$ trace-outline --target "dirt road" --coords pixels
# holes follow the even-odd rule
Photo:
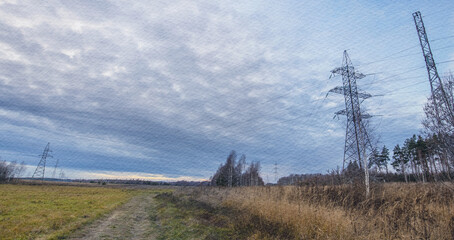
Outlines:
[[[86,240],[111,239],[130,239],[134,240],[139,239],[154,239],[152,232],[152,227],[149,215],[150,210],[153,206],[153,197],[157,194],[153,193],[148,193],[146,194],[138,195],[122,206],[114,211],[109,215],[98,220],[78,231],[68,238],[71,239],[82,239]]]

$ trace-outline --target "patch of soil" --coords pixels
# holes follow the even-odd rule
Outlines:
[[[134,197],[129,201],[108,215],[77,231],[67,239],[93,240],[104,239],[129,239],[133,240],[144,239],[154,239],[152,232],[152,226],[149,215],[150,210],[153,206],[155,193],[149,193],[143,194]]]

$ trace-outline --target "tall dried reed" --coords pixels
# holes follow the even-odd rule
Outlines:
[[[362,185],[318,186],[290,186],[223,188],[184,188],[174,193],[181,196],[189,196],[194,199],[216,206],[228,207],[237,210],[236,228],[240,231],[255,231],[252,235],[261,239],[268,238],[291,239],[454,239],[454,195],[451,185],[447,186],[443,184],[412,184],[392,183],[373,185],[369,199],[365,197]]]

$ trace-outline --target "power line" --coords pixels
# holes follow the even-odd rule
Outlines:
[[[243,124],[244,124],[264,117],[262,116],[258,116],[260,117],[256,117],[248,119],[247,120],[231,124],[230,125],[218,128],[218,130],[221,129],[226,129]],[[309,114],[306,114],[302,115],[289,119],[282,120],[278,122],[278,124],[290,122],[298,120],[302,118],[309,117],[310,117],[313,115],[314,111],[313,111]],[[324,110],[326,111],[331,110],[337,108],[337,106]],[[322,99],[318,99],[310,102],[308,103],[319,101]],[[250,129],[250,131],[256,131],[257,129],[257,128],[253,128],[255,129]],[[314,108],[313,110],[321,110],[318,108]],[[265,127],[260,127],[262,128],[258,128],[259,129],[263,129]],[[285,110],[289,109],[290,108],[286,108]]]
[[[375,61],[359,64],[353,65],[357,67],[360,66],[364,66],[376,63],[398,58],[420,54],[419,52],[417,53],[413,53],[395,57],[394,56],[412,49],[417,48],[421,45],[417,44],[390,54],[385,56],[386,57],[380,58],[381,59]],[[429,42],[433,42],[447,39],[454,38],[454,35],[449,35],[447,36],[446,36],[434,39]],[[434,51],[444,49],[449,47],[443,47],[445,48],[434,49]]]
[[[389,91],[385,94],[384,94],[385,96],[392,95],[396,95],[394,94],[390,94],[388,93],[398,92],[400,90],[404,89],[417,85],[424,83],[426,83],[426,80],[418,82],[408,85],[405,86],[400,88],[396,88],[393,90]]]
[[[434,39],[429,41],[429,42],[433,42],[447,39],[454,38],[454,35],[451,35],[447,36],[439,38]]]
[[[423,107],[424,105],[425,104],[421,105],[417,105],[413,103],[412,104],[400,105],[394,105],[389,109],[398,109],[412,107]],[[388,107],[377,107],[379,108],[374,108],[374,110],[377,110],[388,109]]]
[[[374,83],[370,83],[362,84],[362,86],[371,86],[377,84],[381,84],[393,81],[395,81],[397,76],[393,76],[391,77],[383,78],[386,80],[376,81]],[[399,78],[398,80],[406,80],[419,79],[425,77],[422,75],[418,75],[420,76],[407,77],[403,78]],[[401,81],[400,83],[405,83],[405,81]],[[397,75],[400,76],[400,75],[401,74]]]
[[[424,14],[424,18],[425,17],[431,16],[436,14],[438,15],[440,13],[448,11],[451,12],[454,10],[453,8],[449,8],[443,7],[436,11],[430,12],[426,14]]]
[[[251,107],[245,109],[248,110],[258,107],[257,106],[265,104],[282,98],[291,94],[295,92],[295,89],[293,89],[283,94],[278,96],[259,103]],[[241,122],[232,124],[224,127],[224,128],[228,128],[239,125],[240,124],[247,123],[251,121],[258,119],[256,118],[252,118]],[[241,110],[236,110],[222,117],[225,118],[245,110],[243,107]],[[177,130],[174,134],[187,130],[187,128],[183,129],[181,129]],[[213,121],[217,119],[217,117],[211,117],[213,118],[209,118],[208,121]],[[313,86],[308,86],[308,87],[300,89],[298,89],[299,91],[307,89]],[[283,110],[287,110],[293,107],[288,107],[283,109]],[[315,100],[310,102],[308,103],[311,103],[319,100]]]
[[[391,96],[404,94],[413,93],[423,93],[427,91],[427,90],[424,89],[424,92],[420,90],[412,91],[402,92],[392,91],[395,93],[389,94],[383,95],[386,96]],[[418,84],[424,83],[427,81],[423,81],[425,82],[421,82]]]
[[[247,120],[240,122],[234,123],[230,125],[222,127],[222,129],[224,129],[240,125],[246,123],[250,122],[251,121],[259,119],[257,117],[255,118],[251,118]],[[284,122],[294,121],[299,119],[303,117],[308,117],[312,116],[314,112],[311,112],[311,114],[303,115],[302,115],[298,117],[286,120],[281,121],[280,123],[286,123]],[[309,102],[310,103],[314,103],[312,102],[320,101],[320,99],[319,99]],[[403,89],[408,87],[410,86],[408,86],[404,87],[398,89]],[[320,108],[314,108],[314,110],[320,110]],[[398,74],[399,75],[400,75],[404,73],[407,73],[408,71]],[[290,108],[284,108],[284,110],[287,110],[292,107],[288,107]],[[420,67],[416,68],[419,69]],[[398,76],[397,75],[393,75],[396,76]],[[324,98],[323,102],[325,100]],[[270,101],[265,101],[268,102]],[[416,85],[415,83],[414,85]],[[411,86],[413,85],[409,85]],[[394,92],[393,90],[392,92]]]
[[[254,108],[259,105],[274,101],[289,95],[296,91],[293,89],[283,94],[259,103],[247,109],[251,109]],[[383,81],[388,79],[393,80],[393,78],[403,74],[407,73],[416,69],[423,68],[424,66],[420,67],[419,67],[412,69],[408,71],[401,72],[399,73],[383,79],[381,79],[380,83],[387,82],[389,81]],[[240,112],[240,110],[236,110],[238,111],[234,111],[223,117],[231,116],[236,113]],[[450,60],[446,61],[440,62],[440,64],[454,61],[454,60]],[[237,124],[232,124],[231,126],[227,126],[227,128],[229,127],[238,125],[240,123],[235,123]],[[363,84],[363,86],[373,85],[374,83],[370,84]],[[309,88],[310,86],[305,88],[299,89],[300,91]],[[246,120],[246,122],[249,122],[255,119],[248,119],[250,120]],[[215,118],[212,118],[208,120],[215,120]],[[283,110],[287,110],[290,108],[286,108]],[[126,118],[124,119],[130,120],[130,118]],[[308,103],[315,102],[313,101],[312,101]],[[177,132],[181,131],[183,130],[179,130]],[[413,77],[416,78],[418,77]],[[409,79],[411,78],[406,78]]]
[[[440,62],[437,62],[437,64],[442,64],[447,63],[454,62],[454,59],[449,60]]]
[[[359,64],[353,65],[357,67],[360,66],[364,66],[372,64],[378,62],[380,62],[390,59],[390,57],[392,57],[398,54],[409,50],[415,48],[419,46],[420,45],[414,45],[412,46],[399,51],[386,56],[378,60],[374,61],[361,64]]]
[[[417,115],[418,113],[414,112],[413,113],[409,112],[407,113],[391,114],[387,114],[383,116],[406,116]],[[422,112],[419,113],[420,115]]]
[[[413,52],[415,53],[404,54],[406,55],[401,55],[393,57],[386,57],[379,60],[374,61],[361,64],[355,66],[365,66],[381,62],[385,62],[387,61],[396,59],[401,58],[418,55],[421,53],[419,52]],[[454,45],[449,45],[447,46],[446,46],[434,49],[432,50],[435,51],[442,50],[452,48],[454,47]],[[438,39],[438,40],[445,39],[447,38],[440,38],[442,39]],[[454,37],[454,36],[450,36],[450,37]],[[417,46],[419,46],[418,44]],[[414,48],[413,46],[412,48]]]
[[[411,72],[415,70],[426,68],[426,66],[418,66],[420,67],[416,67],[412,68],[409,70],[395,74],[385,78],[384,78],[377,82],[380,83],[389,82],[383,80],[394,80],[395,77]],[[447,63],[454,62],[454,59],[449,59],[449,60],[437,62],[436,64],[443,64]],[[415,76],[415,77],[404,78],[406,79],[410,79],[419,78],[419,76]],[[362,84],[362,86],[367,86],[372,85],[374,84]],[[400,69],[404,69],[406,68],[402,68]]]
[[[395,80],[395,77],[399,76],[406,73],[416,70],[425,68],[427,66],[419,66],[421,67],[416,67],[411,69],[407,71],[401,72],[388,77],[384,78],[379,81],[372,83],[361,84],[363,85],[361,86],[370,86],[378,83],[382,84],[383,83],[389,82]],[[421,76],[408,77],[404,78],[400,78],[400,80],[412,79],[421,78],[425,77],[425,75],[419,75]],[[443,64],[447,63],[454,62],[454,59],[450,59],[445,61],[437,62],[437,64]]]

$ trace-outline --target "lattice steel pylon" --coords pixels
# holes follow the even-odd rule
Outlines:
[[[50,149],[50,143],[48,143],[45,148],[42,155],[41,154],[41,159],[36,168],[32,176],[32,178],[41,178],[41,180],[44,180],[45,173],[46,161],[47,157],[53,157],[48,153],[52,152]]]
[[[342,77],[343,86],[335,87],[328,92],[332,92],[344,95],[345,105],[345,109],[339,111],[334,114],[339,115],[347,115],[347,122],[343,164],[343,170],[345,167],[345,163],[356,162],[360,167],[364,169],[365,175],[366,195],[369,195],[369,175],[366,152],[366,145],[368,141],[368,137],[364,123],[364,120],[369,118],[372,116],[362,112],[360,108],[360,99],[366,99],[372,97],[372,95],[367,93],[359,92],[357,87],[356,80],[366,77],[364,74],[356,72],[347,53],[346,49],[343,54],[343,66],[336,68],[331,71],[332,75],[341,75]]]
[[[52,178],[55,178],[56,171],[58,167],[59,161],[59,159],[57,159],[54,169],[52,174]]]
[[[421,13],[418,11],[412,14],[414,19],[415,24],[421,47],[422,51],[425,61],[429,79],[431,90],[432,95],[432,99],[439,127],[450,120],[446,118],[454,119],[453,110],[448,97],[443,86],[443,83],[440,78],[438,73],[429,42],[422,18]],[[440,114],[441,111],[447,113],[448,116]]]

